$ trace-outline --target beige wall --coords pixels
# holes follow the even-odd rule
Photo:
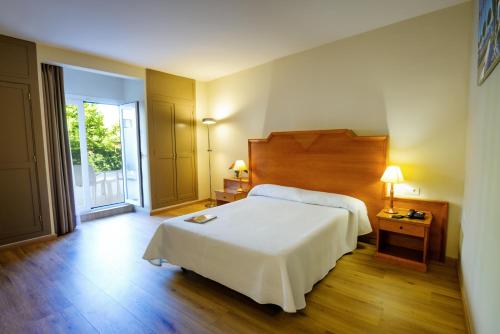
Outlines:
[[[145,79],[145,69],[134,65],[127,64],[107,58],[97,56],[65,49],[58,48],[42,44],[37,44],[37,56],[40,61],[52,64],[72,66],[77,68],[90,69],[107,74],[111,73],[120,76]]]
[[[477,38],[470,47],[472,53],[471,62],[469,120],[467,139],[466,174],[464,205],[462,221],[463,238],[461,248],[461,262],[464,285],[467,296],[472,317],[472,324],[476,333],[498,333],[500,326],[499,312],[500,308],[500,244],[497,239],[500,234],[500,85],[500,65],[480,87],[476,84],[477,71]],[[475,20],[474,30],[477,24],[477,1],[473,1],[475,6],[474,16]]]
[[[214,182],[221,188],[223,176],[229,176],[228,167],[234,159],[247,159],[247,139],[266,137],[270,131],[348,128],[359,134],[390,134],[390,161],[401,166],[409,183],[421,188],[421,198],[446,200],[451,203],[447,256],[456,257],[458,253],[458,239],[463,191],[465,130],[466,126],[469,52],[471,31],[471,5],[467,3],[319,47],[209,82],[207,86],[209,113],[221,121],[214,127]]]

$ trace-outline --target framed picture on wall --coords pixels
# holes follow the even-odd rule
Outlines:
[[[478,85],[482,84],[500,61],[500,0],[479,0],[478,41]]]

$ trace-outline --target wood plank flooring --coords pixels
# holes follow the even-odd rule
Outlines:
[[[161,213],[152,217],[137,213],[130,213],[85,223],[79,226],[75,232],[57,240],[0,251],[0,333],[329,333],[460,333],[465,331],[464,316],[456,269],[432,263],[429,273],[418,273],[373,260],[374,246],[361,243],[353,254],[344,256],[337,265],[306,297],[307,308],[296,314],[286,314],[275,306],[257,304],[250,299],[219,284],[191,272],[184,273],[176,266],[155,267],[142,259],[143,251],[159,223],[166,217],[188,213],[202,209],[201,203]]]

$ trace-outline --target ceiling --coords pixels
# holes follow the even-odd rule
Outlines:
[[[297,52],[460,3],[465,0],[227,0],[19,0],[0,0],[0,32],[9,35],[59,47],[67,48],[110,58],[132,64],[164,71],[202,80],[209,80],[229,74]]]

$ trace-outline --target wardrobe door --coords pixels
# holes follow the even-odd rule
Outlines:
[[[0,35],[0,167],[0,245],[37,237],[50,233],[50,219],[42,129],[37,68],[36,47],[34,43]]]
[[[176,159],[177,192],[178,200],[192,200],[196,199],[197,190],[196,173],[195,144],[195,136],[194,107],[192,103],[175,103],[175,137]]]
[[[15,236],[20,237],[42,231],[43,227],[39,210],[38,185],[36,171],[36,161],[34,153],[34,146],[28,85],[0,82],[0,100],[2,104],[0,111],[0,144],[0,190],[0,203],[2,203],[2,210],[0,210],[0,240]]]
[[[152,210],[156,210],[191,200],[195,200],[197,196],[196,150],[194,110],[195,102],[195,80],[147,69],[146,74],[148,118],[148,131],[150,166],[150,183],[152,202]]]
[[[152,113],[152,155],[151,163],[155,165],[151,170],[151,181],[155,182],[153,190],[153,203],[154,207],[163,207],[177,200],[175,166],[174,125],[174,104],[166,101],[156,99],[151,102],[150,109]]]

